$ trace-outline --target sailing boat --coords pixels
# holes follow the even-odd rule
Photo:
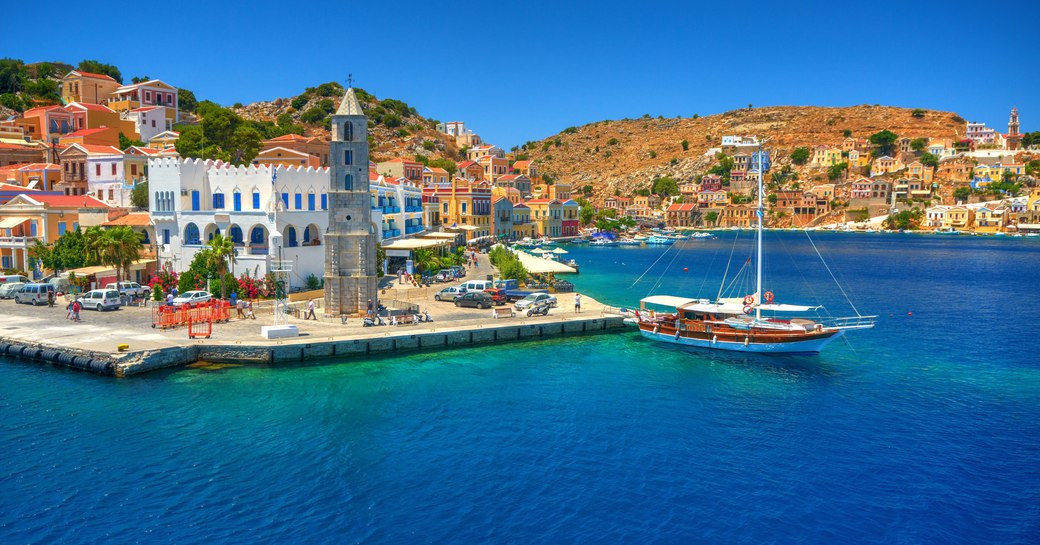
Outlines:
[[[798,353],[815,354],[850,330],[873,328],[875,316],[860,316],[823,319],[817,318],[781,317],[814,310],[821,307],[775,303],[773,294],[762,289],[763,222],[764,212],[762,178],[760,174],[758,190],[756,258],[756,278],[754,292],[738,298],[722,298],[721,294],[715,301],[667,295],[653,295],[641,300],[640,311],[635,313],[635,321],[644,337],[661,342],[714,349],[747,352],[782,354]],[[647,305],[658,305],[674,308],[674,312],[658,313],[647,310]],[[763,316],[764,311],[773,316]]]

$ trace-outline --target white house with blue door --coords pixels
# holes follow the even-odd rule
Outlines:
[[[321,279],[324,273],[324,249],[322,245],[328,222],[327,218],[329,169],[257,165],[234,166],[220,161],[163,157],[149,159],[149,209],[155,228],[155,236],[160,245],[159,258],[163,265],[170,263],[178,273],[187,270],[196,253],[217,233],[231,237],[237,252],[234,274],[239,277],[245,271],[261,277],[270,270],[272,261],[279,259],[269,242],[272,231],[283,235],[282,259],[292,261],[291,287],[302,286],[309,274]]]

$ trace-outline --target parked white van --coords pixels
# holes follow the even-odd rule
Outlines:
[[[42,283],[24,284],[15,295],[15,299],[16,303],[26,303],[34,305],[44,304],[48,304],[48,293],[54,293],[54,287],[50,284]]]
[[[459,285],[464,288],[468,291],[483,291],[490,288],[494,288],[494,282],[487,280],[470,280]]]

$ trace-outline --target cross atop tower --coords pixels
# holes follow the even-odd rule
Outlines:
[[[352,87],[353,78],[352,77],[352,73],[348,73],[347,83],[347,87],[350,88]]]

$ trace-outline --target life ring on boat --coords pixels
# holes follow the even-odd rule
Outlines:
[[[771,291],[767,291],[763,294],[763,298],[766,303],[772,303],[774,299],[774,295]]]
[[[754,303],[754,296],[752,295],[746,295],[743,300],[744,304],[746,305],[750,305]]]
[[[753,309],[751,305],[750,304],[743,306],[743,310],[745,314],[750,315],[753,313]]]

